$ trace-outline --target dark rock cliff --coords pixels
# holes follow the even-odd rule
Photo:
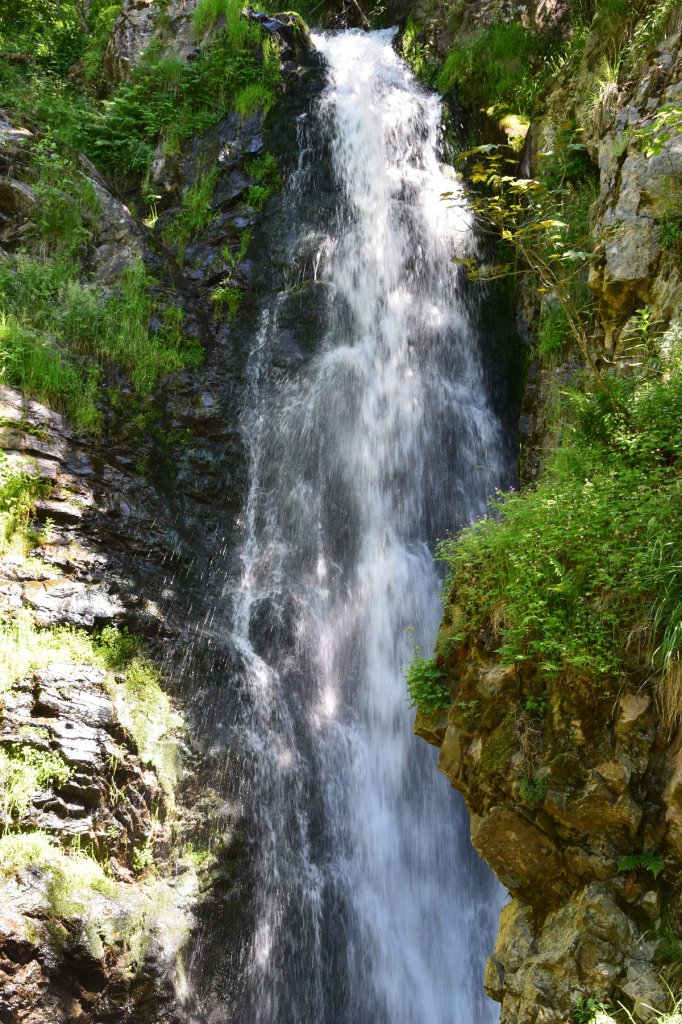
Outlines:
[[[224,699],[205,700],[206,679],[234,672],[233,654],[218,625],[225,578],[237,570],[232,553],[246,481],[239,425],[247,335],[238,334],[229,316],[216,315],[215,290],[222,285],[244,297],[244,324],[254,296],[278,285],[269,252],[282,205],[278,197],[252,205],[250,164],[267,151],[286,175],[296,162],[296,120],[321,85],[320,70],[301,21],[291,14],[263,20],[263,31],[276,40],[282,68],[282,95],[270,116],[228,114],[169,158],[159,149],[153,168],[159,220],[147,227],[106,178],[84,157],[80,168],[98,196],[99,216],[88,258],[88,275],[104,288],[116,288],[125,269],[140,259],[153,277],[160,306],[181,309],[184,335],[200,342],[206,355],[200,369],[167,376],[159,387],[141,400],[115,366],[106,367],[107,393],[100,436],[79,434],[64,417],[4,386],[0,398],[0,445],[13,471],[44,482],[31,511],[30,549],[0,558],[0,602],[17,651],[25,637],[26,658],[9,667],[10,683],[0,699],[0,783],[5,787],[4,822],[12,841],[0,855],[3,899],[0,921],[0,1019],[15,1022],[174,1021],[193,1017],[185,977],[194,947],[215,915],[231,918],[235,951],[248,917],[248,858],[240,854],[240,828],[226,752],[213,751]],[[36,135],[4,118],[0,123],[0,244],[9,255],[23,247],[36,198],[28,170]],[[154,35],[157,11],[152,4],[130,2],[116,22],[104,60],[109,84],[125,79]],[[179,250],[164,239],[164,229],[182,209],[183,195],[213,166],[210,227]],[[190,28],[194,3],[173,5],[165,46],[183,60],[193,60],[210,38],[197,42]],[[248,230],[251,244],[239,247]]]

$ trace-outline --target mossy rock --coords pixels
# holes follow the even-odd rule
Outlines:
[[[484,770],[492,774],[497,774],[506,770],[518,748],[518,740],[516,726],[516,717],[513,713],[509,712],[498,727],[484,742],[481,757],[481,764]]]

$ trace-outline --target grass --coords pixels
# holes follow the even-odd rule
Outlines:
[[[102,399],[102,367],[113,362],[125,370],[137,392],[147,395],[164,375],[200,364],[204,356],[200,343],[182,335],[183,312],[174,306],[164,307],[152,294],[156,283],[139,259],[124,270],[114,291],[107,295],[99,286],[78,279],[79,268],[72,258],[61,254],[43,259],[23,254],[7,259],[0,271],[0,368],[4,381],[45,403],[66,413],[79,429],[96,431],[100,423],[98,404]],[[162,323],[151,333],[149,323],[155,315]]]
[[[10,459],[4,452],[0,451],[0,556],[12,551],[24,555],[37,538],[29,527],[37,499],[46,495],[51,487],[47,481],[28,472],[20,465]]]
[[[63,785],[69,778],[71,771],[59,754],[26,745],[13,744],[10,748],[0,748],[0,790],[5,821],[6,825],[13,817],[20,818],[28,808],[34,795],[54,785]]]
[[[126,664],[124,678],[120,681],[110,678],[108,684],[112,696],[115,700],[119,717],[134,739],[141,759],[155,768],[161,784],[168,800],[172,802],[178,771],[176,734],[181,723],[161,685],[161,675],[150,660],[141,656],[135,656]]]
[[[455,41],[436,78],[438,89],[443,93],[457,91],[463,102],[468,105],[487,108],[494,105],[504,110],[527,114],[531,112],[535,97],[544,82],[544,77],[541,73],[544,61],[551,47],[543,36],[526,28],[519,22],[501,22],[486,27]]]
[[[194,236],[206,230],[212,224],[215,215],[211,207],[211,200],[218,176],[217,166],[199,176],[193,185],[183,193],[180,211],[164,229],[163,238],[167,244],[176,246],[181,256],[187,244]]]
[[[12,618],[7,616],[0,618],[0,694],[9,690],[14,683],[33,672],[57,663],[93,665],[116,672],[116,677],[108,674],[106,682],[117,706],[119,717],[134,739],[142,760],[154,766],[167,796],[171,798],[177,775],[176,752],[176,736],[180,721],[161,685],[162,677],[151,661],[141,654],[138,640],[126,631],[107,626],[99,635],[65,626],[44,629],[36,627],[30,611],[24,609]]]
[[[504,664],[524,663],[526,671],[559,680],[579,697],[593,702],[618,691],[623,673],[639,672],[639,679],[653,675],[667,726],[678,720],[682,709],[682,568],[678,555],[682,541],[682,505],[680,501],[680,472],[682,460],[682,367],[678,351],[661,367],[652,362],[637,375],[606,379],[607,389],[572,395],[563,444],[548,461],[542,482],[533,490],[499,495],[491,515],[440,546],[438,554],[451,567],[446,591],[471,639],[483,628],[492,628]]]

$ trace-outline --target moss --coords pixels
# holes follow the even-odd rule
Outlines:
[[[484,742],[481,757],[481,765],[488,772],[492,774],[504,772],[509,765],[518,748],[518,741],[516,731],[516,720],[513,713],[508,713],[500,724]]]
[[[519,785],[519,796],[522,802],[528,807],[533,808],[541,806],[545,799],[547,792],[548,786],[546,778],[538,775],[524,775],[521,779]]]
[[[137,655],[125,667],[125,674],[107,678],[107,685],[116,705],[120,721],[129,731],[134,740],[142,760],[154,767],[169,803],[173,804],[179,769],[178,734],[182,720],[174,710],[168,696],[161,687],[162,676],[149,659]]]

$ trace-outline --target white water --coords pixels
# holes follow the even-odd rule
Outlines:
[[[439,532],[481,513],[486,497],[501,479],[499,426],[489,408],[477,350],[476,326],[460,294],[461,281],[449,258],[469,238],[463,212],[449,211],[439,196],[454,187],[437,162],[440,101],[420,88],[391,48],[392,31],[315,36],[329,64],[329,83],[315,116],[301,126],[302,160],[291,193],[309,186],[318,148],[327,146],[339,207],[295,244],[309,254],[307,279],[317,280],[327,325],[314,357],[298,371],[272,379],[269,360],[280,334],[278,305],[264,313],[248,369],[252,391],[243,426],[250,450],[251,484],[244,520],[243,571],[233,626],[245,665],[239,734],[248,770],[243,799],[254,824],[255,930],[243,966],[246,993],[242,1024],[491,1024],[497,1009],[482,994],[482,967],[493,940],[499,904],[499,888],[468,847],[468,824],[459,800],[436,770],[435,752],[413,736],[403,674],[414,644],[429,653],[442,611],[430,547]]]

